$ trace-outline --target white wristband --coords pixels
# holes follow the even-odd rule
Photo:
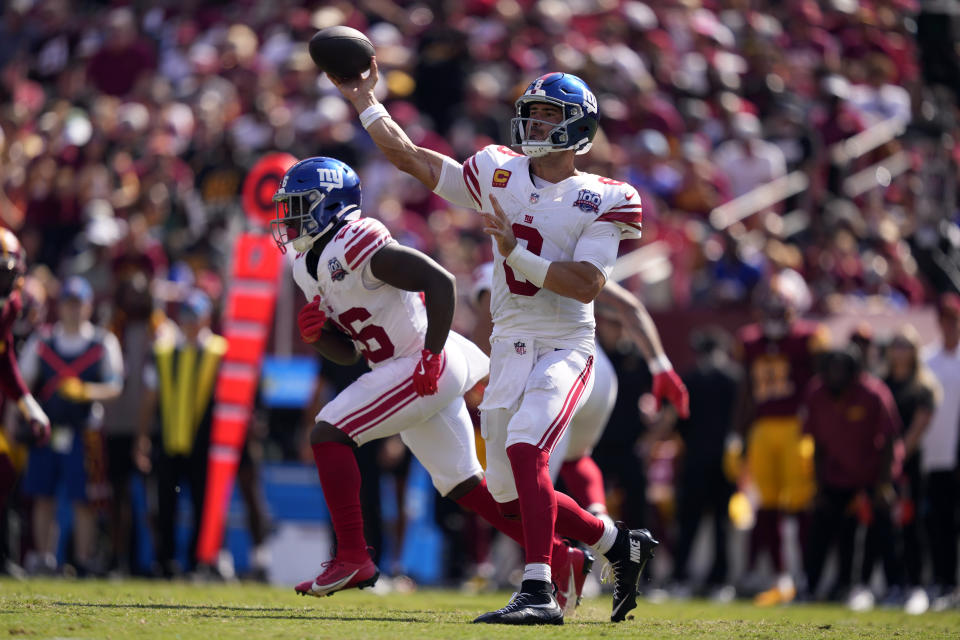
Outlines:
[[[673,368],[672,364],[666,354],[661,354],[647,363],[650,371],[653,375],[674,369]]]
[[[550,265],[550,261],[537,255],[522,247],[518,243],[506,258],[506,263],[511,267],[517,271],[527,280],[538,287],[543,287],[546,275]]]
[[[381,118],[390,117],[388,112],[382,104],[376,103],[367,108],[359,114],[359,116],[362,126],[366,129],[375,121]]]
[[[17,403],[18,407],[26,420],[35,420],[39,422],[49,424],[49,419],[39,404],[31,394],[25,394]]]

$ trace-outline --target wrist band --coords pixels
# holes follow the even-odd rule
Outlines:
[[[362,126],[366,129],[374,122],[379,119],[385,117],[390,117],[388,112],[384,106],[379,103],[375,103],[359,114],[359,116]]]
[[[661,354],[648,362],[648,367],[651,373],[655,375],[662,372],[672,370],[673,368],[672,364],[666,354]]]
[[[530,282],[538,287],[543,287],[546,275],[550,265],[550,261],[537,255],[522,247],[518,243],[506,258],[506,262],[509,266],[518,271]]]

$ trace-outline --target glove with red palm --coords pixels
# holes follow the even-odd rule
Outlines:
[[[324,311],[320,309],[321,297],[316,295],[312,301],[307,303],[300,311],[297,318],[298,326],[302,340],[307,343],[314,343],[319,339],[322,328],[326,322],[327,317]]]
[[[21,439],[27,444],[38,447],[46,445],[50,441],[51,428],[49,419],[38,403],[32,395],[26,394],[16,403],[26,423],[26,428]]]
[[[666,355],[661,355],[649,365],[653,378],[652,392],[657,402],[657,410],[662,409],[662,399],[666,398],[676,409],[679,417],[684,419],[689,417],[689,397],[687,389],[679,376],[674,369]]]
[[[440,376],[443,354],[436,354],[428,349],[423,349],[421,353],[421,359],[414,371],[412,376],[414,388],[416,392],[419,396],[432,395],[438,392],[438,380]]]

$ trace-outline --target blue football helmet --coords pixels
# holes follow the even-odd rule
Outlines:
[[[341,161],[327,157],[311,157],[303,160],[292,166],[285,174],[273,199],[276,204],[277,216],[271,223],[272,234],[281,252],[286,252],[286,245],[291,244],[299,254],[309,250],[317,240],[331,230],[342,220],[360,216],[361,190],[359,177],[351,167]]]
[[[574,150],[578,155],[588,152],[599,125],[599,112],[596,98],[585,82],[575,75],[555,72],[541,76],[531,83],[521,97],[515,102],[517,115],[511,122],[513,144],[521,147],[525,155],[534,157],[557,151]],[[530,106],[535,103],[546,103],[560,107],[563,111],[563,120],[558,124],[530,118]],[[540,122],[552,126],[545,140],[533,140],[528,138],[529,122]]]

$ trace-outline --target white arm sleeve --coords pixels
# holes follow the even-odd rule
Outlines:
[[[32,335],[26,342],[22,348],[18,358],[18,364],[21,376],[28,388],[31,388],[39,376],[40,371],[39,354],[38,356],[39,338],[37,335]]]
[[[113,333],[107,332],[103,342],[105,356],[102,362],[102,374],[104,382],[113,383],[123,383],[124,371],[122,351],[119,341]]]
[[[596,266],[608,279],[612,272],[617,256],[620,239],[620,230],[614,223],[606,222],[594,222],[588,226],[580,237],[575,248],[573,260],[577,262],[587,262]]]
[[[444,157],[440,177],[433,192],[454,204],[467,209],[475,210],[478,206],[469,193],[464,180],[462,165],[449,157]]]

